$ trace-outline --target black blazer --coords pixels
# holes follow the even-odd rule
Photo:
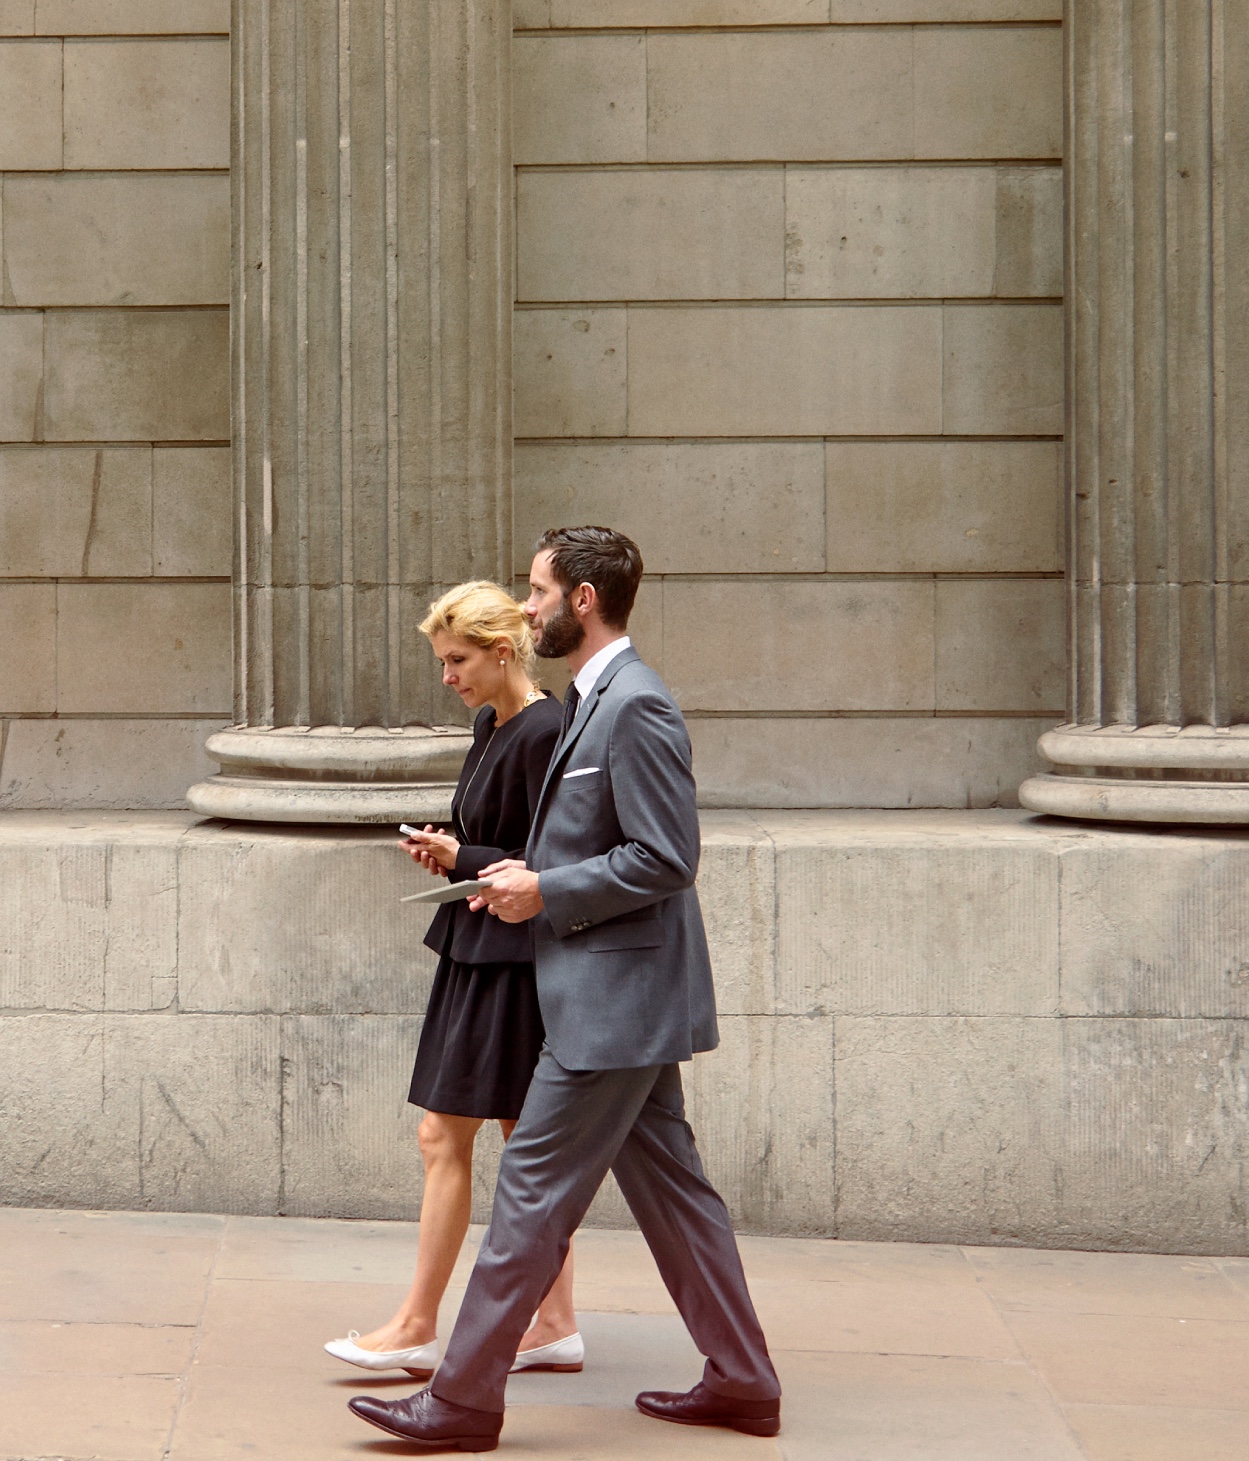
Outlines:
[[[474,879],[484,867],[505,857],[522,858],[545,775],[562,725],[563,708],[559,699],[549,694],[495,729],[495,710],[487,705],[478,715],[474,727],[474,742],[465,760],[452,803],[453,829],[461,844],[451,881]],[[507,924],[483,911],[472,913],[464,900],[439,906],[426,936],[425,945],[464,964],[533,962],[529,924]]]

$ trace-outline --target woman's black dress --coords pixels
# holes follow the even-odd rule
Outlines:
[[[440,1113],[491,1119],[517,1119],[524,1101],[545,1035],[537,998],[528,924],[507,924],[461,901],[440,905],[424,941],[441,956],[426,1012],[409,1094],[409,1102]],[[451,880],[474,879],[482,868],[505,857],[522,857],[545,773],[562,725],[562,705],[549,694],[496,728],[494,709],[486,706],[474,722],[474,742],[465,761],[452,805],[454,832],[461,844]]]

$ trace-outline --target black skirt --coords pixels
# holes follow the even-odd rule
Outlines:
[[[425,1016],[408,1099],[411,1103],[439,1113],[489,1119],[518,1119],[545,1038],[532,963],[463,965],[444,954],[438,967]]]

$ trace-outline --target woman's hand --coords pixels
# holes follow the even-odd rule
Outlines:
[[[399,846],[434,875],[444,876],[455,867],[460,845],[457,839],[448,833],[437,831],[432,824],[427,824],[424,830],[403,840]]]

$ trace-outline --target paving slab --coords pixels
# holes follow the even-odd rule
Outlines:
[[[802,1399],[787,1408],[782,1443],[785,1461],[1079,1461],[1082,1455],[1044,1384],[1021,1362],[992,1363],[914,1355],[782,1353],[777,1365],[786,1393]]]
[[[1244,1461],[1247,1448],[1247,1426],[1244,1411],[1181,1409],[1151,1407],[1070,1406],[1066,1413],[1088,1461]]]
[[[519,1374],[509,1381],[507,1419],[498,1455],[516,1461],[1026,1461],[1243,1461],[1249,1429],[1249,1260],[745,1237],[743,1259],[785,1390],[783,1432],[774,1440],[665,1425],[638,1414],[632,1400],[640,1388],[688,1388],[702,1365],[638,1233],[593,1228],[577,1238],[577,1304],[588,1357],[581,1374]],[[413,1455],[411,1448],[363,1425],[345,1407],[353,1394],[406,1395],[414,1384],[407,1375],[372,1375],[335,1362],[322,1348],[324,1340],[386,1319],[407,1288],[420,1229],[413,1223],[142,1213],[87,1213],[0,1208],[0,1461],[333,1461]],[[440,1333],[449,1334],[482,1229],[472,1228],[441,1311]]]
[[[1000,1309],[1079,1314],[1246,1320],[1246,1294],[1216,1260],[1191,1257],[981,1248],[968,1250],[967,1258],[983,1289]]]

